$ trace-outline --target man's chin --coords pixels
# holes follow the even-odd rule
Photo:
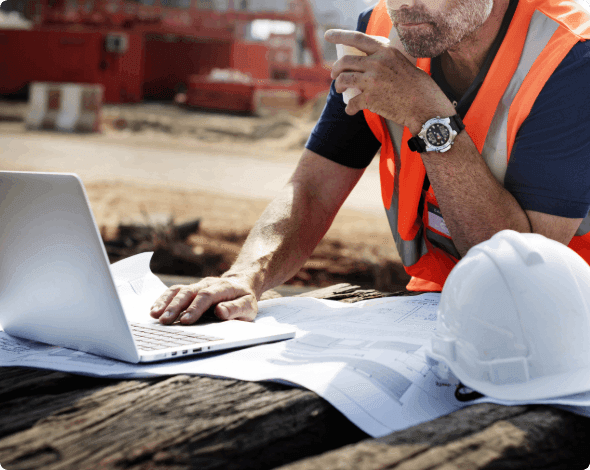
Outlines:
[[[417,36],[409,33],[423,29],[421,26],[403,26],[401,27],[396,27],[397,33],[401,42],[408,54],[409,54],[413,57],[419,57],[430,58],[435,57],[443,53],[445,51],[440,49],[440,43],[432,38],[416,37]]]
[[[398,28],[398,33],[401,42],[408,54],[413,57],[418,58],[432,58],[441,54],[445,51],[440,49],[440,47],[436,47],[436,44],[432,44],[430,40],[420,40],[416,38],[412,38],[411,40],[402,37],[402,34],[400,34],[400,30]]]

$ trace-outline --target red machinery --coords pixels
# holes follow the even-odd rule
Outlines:
[[[139,102],[144,98],[172,99],[179,93],[180,100],[190,105],[237,111],[254,111],[268,99],[300,104],[327,90],[330,83],[329,71],[324,66],[316,35],[316,25],[308,0],[143,0],[139,3],[132,0],[31,0],[27,5],[27,15],[33,22],[32,30],[0,30],[0,96],[22,92],[32,81],[94,83],[104,84],[106,103]],[[253,37],[252,28],[266,21],[271,25],[292,25],[292,31],[267,34],[268,38]]]

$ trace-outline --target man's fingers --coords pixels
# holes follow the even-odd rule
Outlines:
[[[183,286],[176,285],[169,288],[156,300],[152,306],[150,311],[150,315],[154,318],[159,318],[165,310],[166,308],[181,288]]]
[[[197,321],[207,309],[221,301],[227,299],[228,295],[226,289],[212,288],[207,288],[200,291],[196,294],[189,307],[182,314],[180,318],[182,324],[191,324]]]
[[[253,321],[257,313],[257,301],[253,295],[246,295],[235,300],[219,303],[215,309],[216,316],[223,320],[230,320]]]
[[[257,313],[257,301],[253,292],[245,285],[238,281],[218,278],[206,278],[196,284],[185,286],[174,286],[166,290],[156,301],[152,307],[150,315],[155,318],[159,318],[160,324],[172,324],[178,319],[184,324],[193,324],[210,308],[222,303],[221,307],[215,309],[215,313],[221,320],[234,319],[253,320]]]
[[[346,89],[351,88],[357,88],[362,90],[361,82],[362,78],[361,74],[354,72],[342,72],[337,78],[334,83],[336,92],[343,93]]]
[[[198,291],[185,311],[181,313],[180,319],[182,324],[191,324],[197,321],[207,309],[222,302],[234,301],[239,303],[235,305],[241,305],[240,299],[244,297],[250,297],[255,300],[254,296],[240,286],[237,286],[233,283],[226,280],[222,280],[215,284],[211,285]],[[216,315],[223,320],[235,318],[231,313],[227,317],[224,312],[221,316],[215,311]]]
[[[336,44],[342,44],[354,47],[369,55],[378,51],[384,45],[381,41],[363,33],[356,31],[351,31],[336,29],[333,29],[326,31],[324,37],[328,42]]]
[[[345,112],[349,115],[353,115],[364,109],[368,109],[366,102],[366,93],[361,93],[350,100],[345,108]]]
[[[187,308],[191,303],[199,289],[197,284],[186,286],[181,287],[165,309],[164,313],[159,318],[160,322],[164,324],[171,324],[178,318],[179,314]]]
[[[181,313],[180,318],[181,323],[186,324],[191,324],[196,322],[203,314],[209,308],[221,300],[225,300],[227,293],[224,289],[217,289],[213,287],[209,287],[198,291],[192,300],[189,306],[184,309]]]
[[[350,56],[348,55],[343,57],[334,63],[331,72],[331,78],[335,80],[340,75],[345,72],[364,72],[367,68],[367,56]]]

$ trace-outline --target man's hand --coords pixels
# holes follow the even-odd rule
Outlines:
[[[328,42],[349,45],[365,52],[368,56],[345,56],[337,61],[332,68],[332,77],[335,81],[336,91],[340,93],[351,87],[362,90],[361,94],[350,100],[346,108],[346,113],[352,115],[363,109],[367,109],[394,122],[407,126],[413,134],[418,133],[425,121],[437,116],[447,117],[456,114],[452,104],[428,74],[419,69],[396,48],[383,45],[380,41],[360,32],[340,30],[330,30],[325,33],[325,38]]]
[[[209,308],[214,307],[214,314],[222,320],[236,320],[252,321],[256,315],[258,310],[256,294],[246,281],[235,277],[215,278],[210,277],[204,279],[198,283],[184,286],[175,285],[169,288],[158,298],[152,307],[150,314],[153,318],[159,319],[162,324],[170,324],[179,319],[182,324],[191,324],[196,322]]]

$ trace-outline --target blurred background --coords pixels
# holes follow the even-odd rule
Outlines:
[[[111,262],[142,251],[154,251],[152,270],[187,280],[222,273],[231,265],[250,228],[274,194],[286,183],[324,106],[331,81],[329,68],[336,58],[335,48],[323,40],[324,31],[331,28],[354,29],[359,12],[372,5],[364,0],[6,0],[0,4],[0,169],[75,172],[82,177]],[[378,161],[374,160],[342,209],[330,231],[305,266],[288,284],[293,288],[314,288],[345,282],[390,291],[403,289],[407,279],[400,265],[380,200]]]

